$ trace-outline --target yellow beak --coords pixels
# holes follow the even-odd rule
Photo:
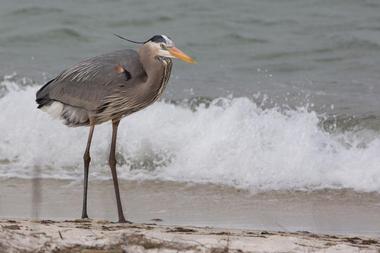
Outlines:
[[[196,62],[196,61],[186,54],[179,49],[175,47],[170,47],[172,48],[168,48],[168,50],[172,56],[181,60],[188,63],[195,64]]]

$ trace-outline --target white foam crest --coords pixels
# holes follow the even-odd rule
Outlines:
[[[127,161],[118,167],[119,177],[127,179],[152,179],[221,184],[254,190],[279,190],[335,188],[352,188],[359,191],[380,191],[380,137],[377,133],[365,138],[351,132],[332,135],[322,130],[318,125],[319,119],[315,112],[309,112],[305,109],[283,112],[276,109],[262,110],[247,98],[217,99],[208,107],[200,106],[195,112],[189,108],[164,102],[159,102],[144,110],[123,119],[120,125],[118,142],[119,162],[124,157]],[[27,177],[34,176],[35,167],[42,177],[82,179],[82,159],[87,137],[88,128],[68,128],[57,120],[53,120],[45,113],[37,109],[34,101],[36,88],[29,87],[23,90],[12,90],[4,97],[0,99],[0,177]],[[110,123],[95,127],[94,139],[91,152],[92,160],[90,172],[92,178],[109,178],[110,174],[107,161],[111,132]]]

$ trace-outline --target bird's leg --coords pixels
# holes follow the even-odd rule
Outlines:
[[[86,149],[83,157],[84,161],[84,183],[83,200],[82,215],[82,219],[87,218],[88,218],[87,211],[87,195],[88,181],[88,177],[89,165],[91,160],[90,153],[90,148],[93,134],[95,125],[91,123],[88,138]]]
[[[112,121],[112,139],[110,153],[109,160],[109,164],[111,169],[114,186],[117,204],[119,223],[123,223],[127,222],[124,217],[120,196],[118,182],[116,167],[116,161],[115,152],[117,135],[117,131],[120,120],[121,119],[117,119]]]

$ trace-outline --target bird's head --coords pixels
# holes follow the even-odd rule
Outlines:
[[[196,63],[196,61],[186,54],[180,50],[181,49],[176,48],[174,43],[168,36],[164,35],[155,35],[146,42],[147,43],[151,43],[153,47],[157,48],[159,50],[158,51],[157,55],[163,57],[171,58],[175,58],[179,59],[188,63]]]
[[[192,64],[196,63],[196,61],[176,47],[174,43],[168,36],[164,35],[156,35],[152,37],[146,41],[142,42],[134,41],[130,40],[115,34],[116,36],[120,38],[131,42],[140,44],[144,44],[152,48],[156,51],[156,55],[159,56],[169,58],[176,58],[188,63],[192,63]]]

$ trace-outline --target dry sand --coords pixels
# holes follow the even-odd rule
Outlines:
[[[344,253],[357,252],[380,252],[380,238],[319,235],[305,232],[292,233],[288,232],[275,232],[229,229],[221,229],[175,226],[167,226],[152,224],[120,224],[103,221],[88,220],[64,221],[59,222],[48,220],[37,221],[17,220],[0,220],[0,248],[3,253],[30,252],[80,252],[84,253],[117,252],[141,253],[146,252],[201,252],[206,253],[239,252],[340,252]]]

